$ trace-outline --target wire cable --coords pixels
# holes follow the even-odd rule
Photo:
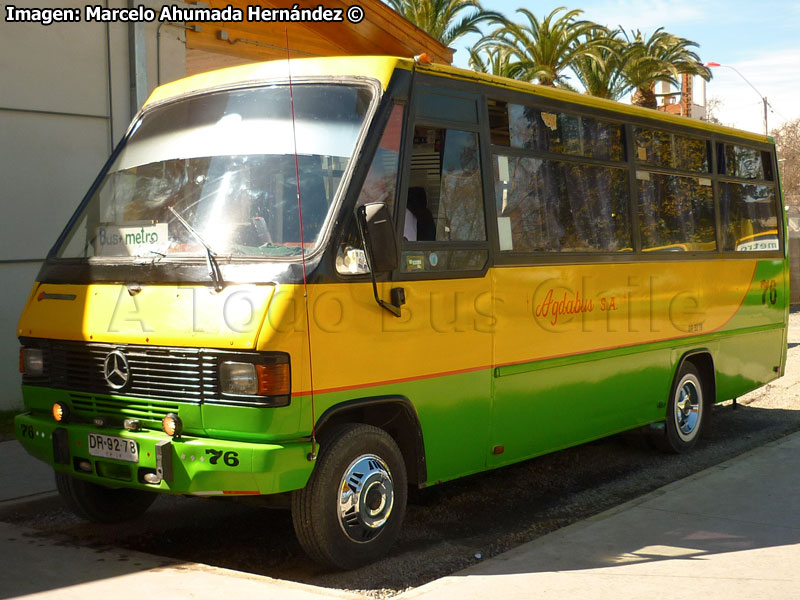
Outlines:
[[[295,112],[294,106],[288,28],[285,28],[287,59],[287,64],[290,98],[296,180],[296,189],[299,219],[302,270],[303,276],[303,287],[306,323],[308,350],[311,414],[312,421],[311,430],[311,440],[312,448],[309,460],[316,460],[316,440],[315,409],[312,350],[309,303],[305,254],[305,246],[301,195],[299,179],[299,163],[297,149]]]

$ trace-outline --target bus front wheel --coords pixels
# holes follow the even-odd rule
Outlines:
[[[407,496],[407,477],[403,456],[394,440],[384,431],[376,427],[362,424],[349,424],[337,428],[322,438],[317,463],[306,487],[292,494],[292,514],[294,527],[301,546],[309,556],[320,564],[338,569],[352,569],[376,560],[387,552],[398,536],[405,512]]]
[[[77,515],[87,520],[102,523],[115,523],[133,519],[143,514],[156,499],[156,493],[124,488],[114,489],[77,479],[66,474],[56,472],[55,477],[58,492],[69,508]]]
[[[663,434],[654,439],[659,449],[669,452],[678,453],[685,452],[693,448],[699,438],[705,423],[705,417],[708,407],[705,398],[703,385],[700,373],[693,363],[687,361],[682,364],[675,381],[667,407],[665,427]]]

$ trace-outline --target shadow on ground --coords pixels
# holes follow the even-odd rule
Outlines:
[[[109,546],[278,578],[333,588],[355,590],[381,596],[417,586],[477,563],[476,554],[487,558],[687,476],[784,435],[800,429],[800,410],[772,409],[726,404],[714,407],[714,430],[709,439],[702,439],[694,452],[686,455],[664,455],[630,443],[617,436],[424,490],[414,497],[408,509],[404,530],[390,556],[372,565],[346,573],[332,573],[320,569],[306,558],[296,541],[288,511],[265,508],[255,500],[243,502],[162,496],[145,516],[126,524],[107,526],[83,523],[66,511],[56,499],[0,513],[0,520],[12,522],[49,534],[60,534],[78,545],[101,548]],[[730,543],[721,541],[700,549],[705,552]]]

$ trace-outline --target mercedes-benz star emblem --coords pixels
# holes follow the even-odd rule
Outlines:
[[[130,368],[126,356],[119,350],[114,350],[107,355],[104,362],[104,376],[109,386],[114,389],[122,389],[130,382]]]

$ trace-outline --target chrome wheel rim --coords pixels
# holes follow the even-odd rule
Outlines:
[[[394,501],[394,490],[390,469],[380,457],[369,454],[360,456],[353,461],[345,471],[340,484],[338,515],[341,528],[350,540],[360,543],[369,542],[379,535],[391,514]]]
[[[702,414],[702,394],[699,380],[694,375],[688,374],[680,381],[676,392],[674,404],[674,415],[677,432],[683,441],[691,441],[697,434]]]

